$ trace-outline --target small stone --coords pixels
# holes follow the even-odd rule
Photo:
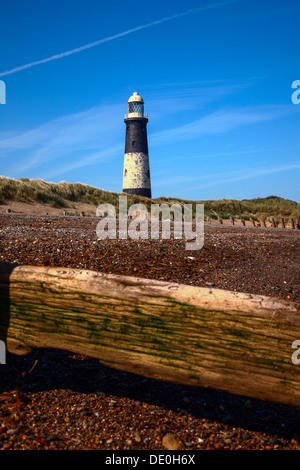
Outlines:
[[[273,437],[269,438],[269,443],[274,444],[278,444],[278,442],[279,442],[277,438],[271,438]]]
[[[133,442],[132,439],[127,439],[126,442],[127,445],[132,445]]]
[[[181,450],[185,449],[185,446],[183,442],[173,434],[172,433],[168,433],[163,437],[162,442],[162,444],[166,449],[171,450]]]
[[[51,442],[57,441],[58,440],[58,436],[54,435],[49,435],[46,437],[46,441]]]
[[[142,440],[142,438],[139,432],[138,431],[134,433],[134,440],[138,443],[140,443]]]
[[[106,444],[110,444],[113,443],[113,439],[111,438],[107,440],[106,439]]]
[[[19,429],[17,428],[13,429],[11,429],[7,430],[7,434],[10,435],[14,435],[19,433]]]
[[[193,447],[194,444],[191,442],[184,442],[185,446],[188,447]]]
[[[242,440],[244,440],[245,441],[250,439],[250,436],[246,433],[245,433],[241,435]]]
[[[231,437],[231,436],[226,434],[221,433],[220,435],[224,440],[232,438]]]
[[[300,445],[300,435],[294,435],[292,439],[291,440],[291,444],[296,445],[298,448]]]
[[[18,400],[24,400],[22,392],[18,390],[15,390],[13,393],[13,397],[17,399]]]

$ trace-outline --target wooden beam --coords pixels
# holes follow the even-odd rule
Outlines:
[[[292,343],[300,337],[300,305],[294,303],[264,296],[227,291],[219,289],[195,287],[174,283],[74,269],[51,267],[16,266],[6,263],[0,263],[0,298],[2,307],[0,317],[0,331],[10,353],[21,354],[29,352],[31,348],[58,348],[98,358],[103,363],[118,369],[154,378],[185,384],[216,388],[238,394],[300,407],[300,366],[292,362]]]

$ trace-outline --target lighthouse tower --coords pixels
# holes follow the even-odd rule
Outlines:
[[[123,192],[130,194],[143,196],[151,198],[151,187],[149,161],[147,135],[147,130],[146,128],[148,121],[147,115],[144,114],[144,102],[141,96],[135,91],[128,101],[128,113],[125,117],[124,121],[126,125],[125,150],[124,161],[123,184]]]

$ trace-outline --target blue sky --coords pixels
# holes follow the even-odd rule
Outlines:
[[[243,199],[276,195],[300,202],[300,106],[292,103],[292,82],[300,79],[299,40],[300,4],[298,0],[273,1],[269,0],[204,1],[200,0],[130,1],[63,0],[25,1],[10,0],[1,4],[0,57],[0,79],[6,83],[6,105],[0,105],[0,174],[15,178],[24,177],[55,181],[80,182],[111,191],[121,192],[125,133],[124,115],[127,111],[127,99],[136,90],[143,96],[149,117],[148,138],[153,197],[172,196],[196,200],[227,198]]]

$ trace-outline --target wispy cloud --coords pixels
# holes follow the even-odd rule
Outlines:
[[[34,129],[7,137],[0,141],[0,157],[7,160],[16,161],[16,167],[11,169],[15,177],[21,176],[36,167],[44,166],[53,161],[57,173],[58,167],[71,168],[77,168],[86,166],[110,154],[112,149],[123,148],[123,130],[121,117],[124,113],[121,104],[110,104],[96,107],[77,113],[58,118]]]
[[[210,178],[215,178],[213,182],[212,179],[210,182],[200,186],[203,188],[206,188],[228,183],[250,179],[272,174],[295,170],[300,169],[300,161],[292,164],[287,165],[267,167],[263,168],[259,168],[253,169],[254,168],[249,168],[234,172],[221,174],[217,175],[210,175]]]
[[[241,0],[227,0],[227,1],[216,3],[210,3],[205,6],[192,9],[166,17],[157,20],[143,25],[138,26],[117,34],[104,38],[82,46],[75,48],[71,50],[56,54],[47,58],[39,60],[23,65],[14,68],[0,73],[0,77],[8,75],[14,73],[39,65],[52,61],[56,60],[81,52],[85,50],[102,44],[125,36],[144,29],[152,27],[156,25],[189,15],[198,13],[235,3],[239,2]]]
[[[224,133],[232,130],[238,127],[263,122],[281,117],[296,111],[290,106],[280,105],[282,106],[257,106],[234,109],[227,109],[218,111],[181,126],[157,132],[151,135],[151,141],[152,145],[160,145],[180,140],[193,139],[205,136]]]
[[[51,168],[51,174],[59,174],[71,169],[87,166],[100,159],[105,158],[111,148],[116,148],[116,152],[122,150],[124,143],[124,133],[125,129],[122,123],[122,118],[126,108],[126,104],[109,102],[92,108],[55,119],[28,131],[13,131],[9,133],[0,133],[0,157],[8,159],[7,163],[15,176],[23,175],[33,168],[41,167],[53,161],[55,168]],[[165,125],[165,118],[161,124],[162,116],[170,114],[179,113],[187,109],[194,108],[198,111],[205,100],[212,101],[235,92],[239,87],[244,85],[239,83],[229,84],[221,84],[196,89],[193,85],[187,87],[183,96],[171,92],[157,98],[156,92],[153,98],[149,97],[148,103],[151,110],[151,122],[160,127]],[[172,137],[172,131],[166,130],[161,133],[150,135],[151,146],[161,139],[165,140]],[[160,109],[160,113],[156,114],[155,109]],[[193,126],[192,122],[189,126]]]
[[[122,121],[124,105],[111,103],[108,105],[102,105],[80,112],[58,118],[29,131],[4,135],[0,143],[0,158],[4,159],[9,173],[17,177],[24,176],[37,169],[39,176],[42,172],[50,176],[66,173],[75,169],[87,167],[102,160],[122,155],[124,147],[124,134],[125,130]],[[209,114],[182,126],[157,132],[149,135],[149,141],[151,147],[160,145],[171,144],[180,140],[201,138],[215,134],[228,132],[236,128],[284,116],[286,113],[294,111],[296,107],[289,106],[262,106],[231,109],[223,109],[217,112]],[[168,98],[162,103],[166,113],[172,111],[172,102]]]
[[[90,165],[98,161],[113,157],[116,155],[122,156],[122,150],[124,150],[124,144],[117,144],[117,145],[109,147],[101,151],[96,152],[92,154],[87,157],[80,157],[76,161],[72,160],[72,162],[68,164],[58,167],[49,171],[45,172],[45,176],[41,175],[41,178],[47,178],[56,176],[61,174],[65,174],[76,169],[82,168]]]
[[[181,183],[190,183],[188,187],[185,189],[187,192],[192,191],[201,187],[201,189],[217,186],[228,183],[244,180],[255,178],[262,176],[288,171],[292,171],[300,169],[300,161],[286,165],[285,165],[251,168],[246,168],[239,170],[227,172],[215,173],[196,175],[181,175],[170,177],[165,177],[160,180],[156,179],[155,186],[161,187],[162,183],[166,186],[170,185],[172,187]],[[191,183],[195,183],[200,182],[196,187],[191,185]]]
[[[215,80],[203,82],[183,83],[173,83],[166,91],[163,87],[155,85],[155,89],[151,90],[146,102],[146,111],[151,110],[151,122],[155,119],[161,119],[165,120],[165,116],[169,114],[176,114],[185,112],[192,109],[200,110],[206,107],[208,103],[216,102],[220,105],[221,100],[243,91],[253,85],[254,80],[250,79],[246,80],[236,80],[232,81],[226,80],[216,82]]]
[[[166,162],[173,162],[178,161],[180,162],[188,160],[192,160],[209,159],[221,157],[228,157],[246,155],[260,153],[264,150],[268,152],[278,150],[278,148],[273,148],[267,147],[269,148],[259,148],[243,150],[235,151],[230,151],[218,152],[211,154],[204,152],[203,154],[193,155],[186,155],[182,156],[163,159],[159,159],[159,163]],[[300,146],[296,148],[300,150]],[[289,149],[292,147],[286,147]],[[279,149],[280,151],[284,149]]]

